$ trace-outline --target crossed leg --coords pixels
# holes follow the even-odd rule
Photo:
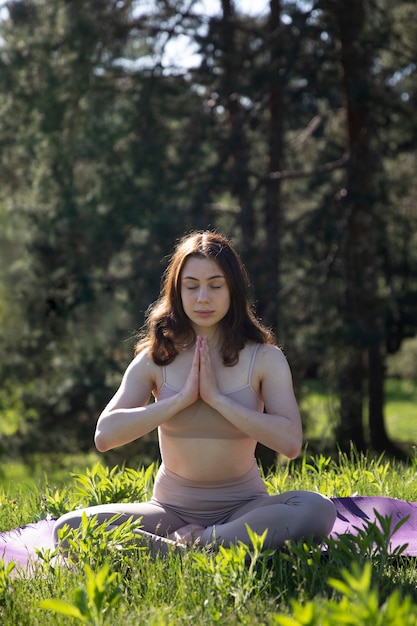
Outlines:
[[[336,510],[331,500],[324,496],[310,491],[291,491],[280,494],[258,498],[244,505],[231,515],[227,522],[209,527],[199,533],[199,540],[202,545],[209,543],[228,546],[239,541],[246,543],[250,542],[246,524],[253,531],[260,535],[267,530],[264,548],[281,548],[287,540],[296,540],[311,538],[318,541],[330,533],[336,518]]]
[[[147,545],[153,553],[165,554],[174,547],[185,545],[173,534],[176,530],[184,525],[184,520],[174,512],[152,502],[142,503],[125,503],[98,505],[69,512],[60,517],[55,523],[53,531],[55,545],[59,544],[59,532],[66,524],[73,530],[80,526],[83,514],[89,517],[96,517],[98,524],[106,523],[114,517],[119,516],[112,521],[112,525],[122,524],[130,519],[140,520],[140,526],[135,532],[138,542]],[[172,539],[168,537],[170,532]]]
[[[96,516],[99,524],[105,523],[115,516],[119,516],[112,524],[121,524],[130,518],[137,519],[141,518],[141,528],[137,530],[138,541],[142,541],[151,547],[153,552],[166,553],[170,546],[182,546],[196,542],[200,545],[210,544],[214,547],[220,545],[228,546],[239,541],[246,543],[250,542],[246,526],[259,535],[267,530],[264,548],[281,548],[287,540],[312,539],[319,541],[331,531],[336,517],[336,511],[334,505],[330,499],[314,492],[297,490],[275,495],[265,495],[244,504],[231,515],[226,522],[205,527],[200,525],[197,518],[195,524],[184,524],[184,520],[173,511],[153,502],[131,504],[125,503],[94,506],[65,514],[56,521],[54,528],[54,541],[58,544],[58,531],[66,524],[73,528],[78,528],[84,512],[88,517]]]

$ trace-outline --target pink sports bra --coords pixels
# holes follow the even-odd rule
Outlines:
[[[229,422],[224,417],[201,400],[199,400],[158,428],[164,436],[170,437],[223,439],[246,438],[245,434]],[[260,344],[255,344],[252,354],[246,384],[224,394],[247,408],[259,411],[263,411],[263,403],[253,388],[250,383],[256,354]],[[158,400],[168,399],[180,391],[166,382],[166,368],[163,366],[163,383],[158,394]]]

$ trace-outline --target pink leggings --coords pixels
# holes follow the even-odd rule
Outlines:
[[[265,548],[279,548],[288,540],[294,540],[312,538],[317,541],[330,533],[336,517],[335,507],[330,499],[317,493],[308,491],[292,491],[269,496],[257,465],[249,472],[240,478],[212,483],[191,481],[183,478],[166,469],[162,463],[156,477],[153,494],[149,502],[98,505],[68,513],[58,519],[54,528],[54,536],[57,543],[57,531],[66,524],[73,528],[79,527],[83,511],[89,516],[97,516],[98,523],[103,523],[115,515],[119,515],[117,522],[121,523],[131,517],[141,519],[141,534],[156,541],[160,546],[167,536],[187,524],[197,524],[205,527],[200,540],[202,544],[213,543],[227,545],[238,541],[249,542],[246,524],[256,533],[261,534],[267,529]]]

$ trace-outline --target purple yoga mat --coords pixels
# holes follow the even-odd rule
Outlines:
[[[366,496],[357,496],[342,498],[332,498],[337,510],[337,518],[329,537],[336,538],[343,534],[350,534],[357,535],[359,530],[365,528],[371,523],[375,522],[380,527],[375,510],[381,518],[391,517],[391,533],[400,521],[407,517],[409,518],[392,534],[390,542],[391,553],[396,548],[407,545],[401,554],[409,556],[417,556],[417,503],[379,496],[372,497]]]
[[[52,532],[55,520],[41,520],[41,521],[29,524],[16,529],[0,533],[0,559],[3,559],[5,563],[13,562],[22,567],[26,567],[30,561],[37,561],[36,549],[45,550],[54,550],[53,536]]]
[[[337,518],[330,536],[335,539],[344,534],[351,534],[356,535],[359,529],[365,528],[370,522],[378,522],[375,511],[382,517],[391,517],[391,529],[402,519],[409,515],[407,520],[394,534],[391,539],[391,552],[399,546],[408,545],[401,554],[409,556],[417,556],[417,503],[410,502],[384,497],[355,496],[343,498],[332,498],[337,510]],[[12,530],[0,533],[0,558],[7,562],[15,562],[17,566],[25,567],[31,562],[36,561],[36,548],[45,550],[54,548],[52,533],[54,520],[44,520]]]

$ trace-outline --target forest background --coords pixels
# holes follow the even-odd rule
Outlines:
[[[149,304],[156,299],[168,256],[179,237],[193,229],[215,228],[230,236],[243,258],[253,282],[252,295],[258,315],[273,328],[291,364],[298,395],[312,379],[333,400],[328,419],[328,439],[334,447],[400,452],[387,433],[385,415],[387,378],[398,377],[416,388],[417,370],[417,177],[417,7],[414,1],[380,0],[269,1],[259,9],[244,10],[236,0],[222,0],[209,11],[195,0],[18,0],[2,3],[0,27],[0,449],[2,459],[39,453],[90,451],[96,417],[118,385]],[[154,435],[123,450],[123,458],[152,458],[158,454]]]

